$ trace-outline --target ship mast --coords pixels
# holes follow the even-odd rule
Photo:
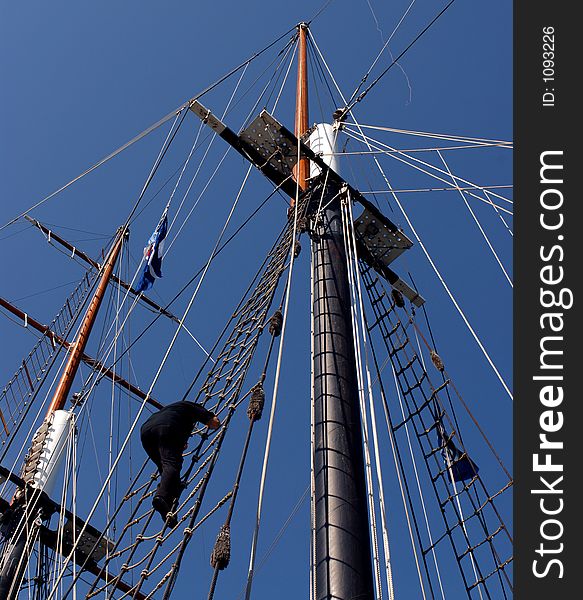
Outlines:
[[[24,488],[18,490],[12,503],[11,523],[3,523],[5,528],[12,531],[12,536],[6,545],[4,552],[0,559],[0,600],[11,600],[17,597],[20,584],[32,546],[37,538],[41,521],[46,519],[43,508],[42,498],[44,494],[49,494],[56,481],[61,463],[64,457],[64,447],[72,424],[70,412],[63,410],[79,367],[84,357],[84,351],[124,241],[129,233],[126,225],[118,230],[114,243],[106,258],[98,285],[82,321],[76,340],[69,347],[70,354],[48,409],[44,422],[35,435],[25,464],[23,478]]]
[[[238,135],[196,99],[189,104],[190,110],[290,197],[300,196],[321,207],[316,224],[312,218],[313,377],[313,411],[312,434],[314,485],[312,504],[314,535],[312,599],[317,600],[337,600],[372,599],[374,595],[373,577],[356,362],[352,324],[347,258],[342,226],[341,201],[349,192],[393,233],[398,230],[337,173],[335,166],[335,129],[329,124],[318,124],[310,136],[310,148],[300,140],[308,128],[307,23],[298,25],[299,50],[297,103],[295,136],[265,110]],[[416,298],[415,294],[386,266],[386,271],[394,284],[398,282]],[[288,218],[294,217],[296,211],[289,209]]]
[[[307,46],[307,33],[308,25],[302,22],[298,27],[298,54],[297,77],[296,96],[295,133],[296,137],[301,138],[307,131],[309,127],[308,108]],[[300,158],[297,164],[294,168],[294,178],[301,191],[306,189],[310,166],[308,158]],[[291,206],[293,209],[295,202],[295,198],[291,198]]]
[[[321,204],[327,208],[323,210],[312,237],[313,288],[313,413],[312,434],[314,489],[311,501],[314,518],[315,536],[313,563],[312,598],[319,600],[373,599],[372,566],[361,427],[346,252],[342,226],[339,183],[327,182]],[[306,50],[307,24],[299,24],[299,53],[295,135],[300,138],[308,129],[308,92]],[[329,164],[334,161],[336,131],[329,125],[318,125],[310,138],[313,151],[317,145],[324,153],[323,160]],[[303,188],[307,187],[309,160],[300,160],[295,172],[297,184]]]
[[[123,227],[118,230],[116,240],[105,262],[102,275],[94,295],[85,315],[67,362],[60,379],[47,412],[47,417],[64,407],[76,374],[83,357],[84,351],[99,310],[102,301],[125,237],[128,229]]]

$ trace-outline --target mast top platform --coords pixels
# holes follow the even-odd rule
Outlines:
[[[242,131],[239,136],[241,140],[252,146],[263,159],[279,172],[284,179],[293,175],[293,169],[297,162],[298,157],[297,138],[293,136],[286,136],[282,130],[282,126],[266,111],[262,111],[247,128]]]
[[[198,101],[194,101],[189,107],[199,118],[249,161],[286,194],[295,197],[296,187],[293,170],[299,159],[308,159],[319,168],[320,174],[315,180],[327,181],[335,184],[354,201],[359,203],[365,209],[355,220],[355,229],[358,240],[365,251],[361,257],[410,300],[419,306],[425,302],[423,298],[389,269],[388,265],[406,250],[412,247],[413,243],[400,228],[380,212],[378,208],[346,181],[333,169],[300,138],[298,147],[298,137],[264,110],[243,130],[238,135]],[[303,193],[310,193],[311,186]]]
[[[361,215],[355,219],[354,226],[357,235],[364,244],[375,259],[387,266],[408,249],[412,247],[413,243],[402,231],[390,227],[385,220],[381,220],[366,208],[365,208]]]

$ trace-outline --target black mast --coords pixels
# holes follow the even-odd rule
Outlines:
[[[372,568],[359,404],[348,276],[340,203],[340,184],[336,182],[327,186],[321,200],[321,206],[327,206],[312,238],[313,280],[313,360],[314,386],[313,461],[315,484],[312,509],[315,516],[314,587],[313,600],[364,600],[373,598]],[[296,138],[302,138],[309,126],[308,111],[307,24],[301,23],[299,27],[295,130]],[[301,158],[293,171],[299,189],[308,189],[309,161]],[[320,136],[325,135],[319,126]]]
[[[338,196],[323,213],[312,240],[313,280],[313,333],[314,405],[313,442],[315,538],[315,600],[343,599],[370,599],[374,597],[361,427],[350,303],[350,294],[338,186],[332,185],[327,188],[322,204],[326,205],[333,197]]]

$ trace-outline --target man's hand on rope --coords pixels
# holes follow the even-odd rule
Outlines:
[[[209,429],[214,430],[218,429],[220,427],[221,423],[218,417],[214,416],[205,424]]]

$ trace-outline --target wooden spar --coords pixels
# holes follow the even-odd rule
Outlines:
[[[81,360],[140,399],[148,401],[147,403],[159,409],[164,406],[152,397],[148,397],[146,393],[136,386],[127,381],[111,369],[107,367],[99,361],[83,353],[81,356]],[[62,346],[70,352],[73,345],[51,330],[49,326],[42,324],[20,309],[16,307],[0,296],[0,306],[7,310],[22,320],[27,325],[47,336],[53,344],[57,344]],[[0,419],[3,417],[0,412]]]
[[[77,256],[85,262],[98,269],[100,268],[100,264],[91,258],[85,253],[74,246],[56,234],[51,230],[37,220],[25,215],[25,218],[47,236],[49,241],[55,240],[65,248],[71,252],[71,257]],[[113,275],[111,279],[115,279]]]
[[[85,571],[87,571],[97,576],[102,580],[119,590],[127,593],[132,591],[135,586],[131,586],[123,581],[116,581],[118,576],[107,573],[93,561],[87,560],[83,552],[73,554],[73,560]],[[57,513],[65,517],[71,522],[75,522],[78,529],[85,527],[93,531],[98,536],[100,532],[85,523],[77,516],[41,492],[39,495],[39,503],[52,513]],[[49,530],[46,526],[41,526],[40,531],[40,537],[41,541],[54,550],[63,554],[62,540],[58,540],[56,532]],[[28,486],[25,481],[11,470],[0,465],[0,477],[13,483],[20,489],[24,489]],[[146,596],[139,592],[133,597],[139,600],[145,600]],[[29,488],[31,494],[40,492]]]
[[[42,333],[47,335],[52,340],[56,341],[58,337],[50,329],[47,325],[44,325],[13,305],[0,296],[0,306],[4,308],[22,320],[26,326],[30,326]]]
[[[85,253],[74,246],[64,239],[53,232],[37,220],[33,219],[25,214],[26,219],[46,235],[49,239],[57,242],[71,252],[71,257],[76,256],[96,269],[100,269],[100,264],[91,258]],[[162,314],[177,323],[180,323],[180,319],[162,307],[145,295],[138,292],[127,283],[114,274],[110,278],[117,284],[128,291],[135,296],[139,296],[140,300],[157,312]]]
[[[128,231],[127,226],[123,226],[118,231],[113,245],[106,258],[96,290],[82,321],[77,338],[71,345],[70,353],[48,410],[45,422],[50,426],[52,417],[55,412],[63,409],[78,369],[89,337],[123,243]],[[0,561],[0,600],[6,600],[15,597],[11,590],[15,582],[21,582],[28,564],[28,559],[22,560],[32,548],[41,525],[41,519],[27,512],[22,517],[26,525],[18,529],[13,522],[10,526],[13,533],[9,538],[10,543],[4,547]],[[23,481],[33,483],[45,492],[53,473],[52,469],[58,462],[58,456],[53,452],[58,448],[54,443],[51,449],[54,454],[43,455],[53,440],[49,440],[48,445],[41,444],[43,450],[37,455],[32,454],[32,449],[25,463]],[[26,502],[25,489],[19,488],[12,501],[13,507],[22,507]],[[10,519],[21,519],[20,514],[17,510]],[[39,468],[41,456],[47,460],[43,467]],[[41,476],[39,481],[34,481],[37,473]],[[57,437],[56,444],[61,443]]]
[[[80,363],[91,331],[96,319],[98,311],[102,301],[128,229],[123,227],[118,230],[116,239],[105,261],[101,277],[96,290],[81,324],[78,336],[72,345],[72,349],[48,409],[47,415],[51,415],[54,411],[60,410],[64,407]]]
[[[298,33],[299,37],[298,50],[297,84],[296,93],[295,135],[300,138],[306,133],[309,127],[308,106],[308,82],[307,59],[307,32],[308,26],[305,22],[298,25]],[[294,177],[301,190],[307,189],[307,182],[309,175],[309,160],[303,157],[294,168]],[[295,198],[291,198],[291,206],[293,209],[295,202]]]

